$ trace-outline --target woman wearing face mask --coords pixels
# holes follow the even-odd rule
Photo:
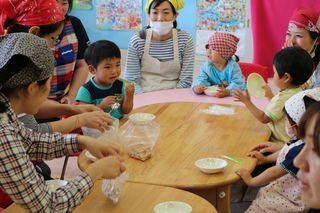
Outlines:
[[[290,19],[288,28],[286,34],[286,39],[283,47],[294,46],[299,46],[309,52],[310,56],[313,58],[314,66],[314,72],[311,78],[306,86],[308,88],[313,88],[320,87],[320,49],[318,46],[320,43],[320,12],[309,8],[303,7],[299,7],[294,11],[292,16]]]
[[[149,16],[150,22],[150,26],[136,34],[132,37],[129,44],[126,64],[124,74],[124,78],[131,81],[135,84],[135,94],[146,92],[169,89],[190,88],[193,78],[194,56],[195,52],[193,38],[188,32],[176,28],[177,24],[176,19],[178,15],[177,11],[184,7],[184,2],[181,0],[148,0],[145,8]]]

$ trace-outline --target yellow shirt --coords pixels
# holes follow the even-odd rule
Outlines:
[[[273,142],[282,143],[287,143],[291,139],[287,134],[285,128],[285,117],[283,111],[284,106],[285,102],[295,94],[303,90],[299,87],[294,89],[286,90],[280,92],[272,98],[270,102],[264,112],[268,117],[272,119],[272,121],[268,123],[269,128],[271,129],[272,133],[269,140]]]

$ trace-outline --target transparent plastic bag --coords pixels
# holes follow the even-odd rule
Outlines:
[[[144,113],[138,113],[130,116],[128,121],[119,129],[119,137],[121,142],[128,152],[130,157],[144,161],[148,159],[154,155],[153,148],[159,136],[160,132],[160,124],[151,120],[156,117],[152,114]],[[139,114],[139,116],[135,115]]]
[[[83,134],[87,136],[93,137],[93,138],[112,143],[118,143],[118,135],[119,123],[119,119],[116,118],[111,116],[112,122],[113,120],[113,124],[112,127],[111,125],[109,130],[105,130],[104,132],[99,131],[101,130],[85,127],[81,127]]]
[[[103,179],[102,188],[103,193],[107,196],[116,204],[119,200],[121,194],[122,188],[122,184],[128,179],[128,175],[126,171],[125,171],[118,177],[114,179]]]

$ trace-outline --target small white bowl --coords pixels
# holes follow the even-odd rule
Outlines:
[[[157,213],[191,213],[192,211],[192,207],[188,204],[183,202],[175,201],[167,201],[169,202],[164,202],[159,204],[154,207],[154,211]]]
[[[213,96],[213,97],[217,96],[217,90],[220,88],[216,85],[215,85],[208,87],[205,91],[204,89],[204,93],[209,96]]]
[[[91,161],[95,162],[97,159],[96,157],[92,155],[89,151],[86,151],[85,154]]]
[[[152,114],[148,113],[136,113],[129,116],[130,121],[131,120],[142,121],[149,121],[153,120],[156,116]]]
[[[57,190],[58,188],[67,184],[68,182],[69,181],[61,180],[47,180],[46,182],[48,186],[53,192]]]
[[[222,171],[222,169],[228,165],[227,161],[224,160],[219,158],[204,158],[196,161],[195,164],[199,169],[205,173],[217,173],[221,171]]]

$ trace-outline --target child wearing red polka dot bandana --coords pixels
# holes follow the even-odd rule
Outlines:
[[[208,87],[216,85],[218,88],[216,95],[219,99],[220,98],[232,95],[232,91],[238,89],[243,91],[246,87],[245,79],[243,75],[237,62],[239,60],[237,56],[235,61],[232,57],[236,52],[239,38],[229,33],[216,32],[213,36],[211,36],[206,45],[206,52],[207,60],[204,64],[200,69],[200,75],[196,77],[195,81],[193,82],[191,87],[196,94],[200,94],[204,92]]]

